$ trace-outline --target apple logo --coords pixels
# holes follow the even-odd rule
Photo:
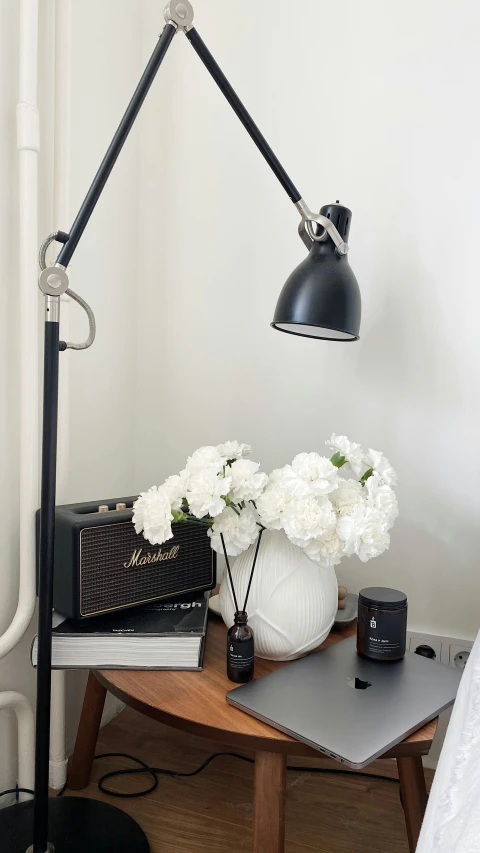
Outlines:
[[[364,690],[372,686],[370,682],[361,679],[357,677],[351,678],[347,681],[349,687],[359,690]]]

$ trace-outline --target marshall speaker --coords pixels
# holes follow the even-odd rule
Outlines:
[[[89,617],[115,610],[131,607],[159,599],[179,596],[211,589],[216,585],[216,554],[212,551],[206,528],[188,522],[172,524],[174,536],[161,546],[151,544],[140,534],[136,534],[132,521],[132,505],[136,497],[67,505],[56,508],[56,538],[53,606],[60,613],[71,618]],[[39,527],[39,510],[37,516],[37,536]]]

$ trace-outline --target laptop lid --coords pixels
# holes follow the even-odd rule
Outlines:
[[[403,660],[393,662],[375,661],[363,658],[356,652],[356,638],[352,637],[292,663],[268,675],[229,691],[226,698],[229,703],[318,750],[354,768],[361,768],[382,754],[453,704],[461,677],[459,670],[408,652]]]

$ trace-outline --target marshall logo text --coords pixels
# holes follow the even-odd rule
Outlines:
[[[180,549],[180,545],[176,545],[165,551],[160,548],[157,552],[142,554],[143,548],[135,549],[134,550],[128,562],[123,564],[125,569],[136,567],[145,566],[145,565],[158,563],[162,561],[173,560],[177,558]]]

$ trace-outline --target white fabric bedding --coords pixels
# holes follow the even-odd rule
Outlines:
[[[480,853],[480,632],[471,653],[464,672],[436,772],[416,853]]]

